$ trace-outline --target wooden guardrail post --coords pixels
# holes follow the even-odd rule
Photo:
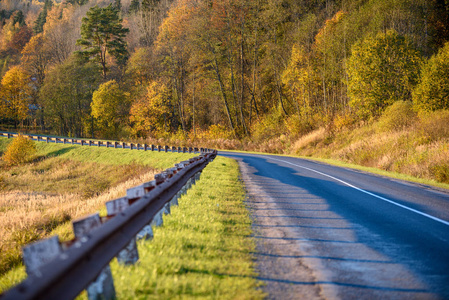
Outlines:
[[[162,146],[160,145],[157,146],[157,151],[160,152],[161,152],[162,148]]]
[[[171,152],[174,153],[175,152],[177,148],[174,146],[172,146],[172,148]]]
[[[139,199],[142,197],[147,193],[156,187],[156,180],[151,180],[153,181],[147,182],[145,183],[135,187],[129,189],[128,188],[126,197],[131,205],[135,199]],[[153,238],[153,232],[152,228],[150,224],[147,224],[147,225],[143,227],[141,231],[136,235],[136,239],[138,240],[142,239],[149,240]]]
[[[41,240],[31,244],[27,245],[22,249],[23,255],[23,260],[25,267],[27,275],[35,274],[40,276],[44,275],[39,273],[39,268],[52,260],[62,253],[62,248],[58,236],[54,236],[47,239]]]
[[[169,148],[169,146],[165,145],[164,150],[166,153],[168,152]]]
[[[108,264],[101,272],[98,276],[87,288],[88,298],[89,300],[106,299],[116,299],[116,295],[112,275],[111,270]],[[72,222],[75,238],[79,238],[79,243],[88,238],[84,236],[90,231],[102,225],[101,220],[98,214],[94,214],[78,220]]]
[[[117,256],[117,260],[119,264],[129,265],[134,264],[138,261],[139,257],[136,240],[134,236],[129,243]],[[129,207],[129,200],[126,198],[119,198],[106,203],[106,207],[108,216],[113,216],[123,211]]]

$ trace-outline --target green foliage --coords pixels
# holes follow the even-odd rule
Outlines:
[[[88,0],[67,0],[67,3],[76,4],[81,6],[88,3],[90,1]]]
[[[417,82],[421,60],[420,54],[414,47],[407,38],[400,35],[395,31],[390,30],[385,33],[380,33],[374,37],[369,37],[361,42],[355,44],[352,49],[352,54],[348,62],[349,86],[349,93],[351,100],[350,105],[358,110],[360,115],[364,118],[380,115],[385,108],[396,101],[403,100],[410,100],[411,96],[411,91]]]
[[[417,108],[422,110],[431,111],[442,109],[449,109],[449,41],[444,47],[440,49],[438,53],[430,58],[424,65],[422,69],[420,81],[413,93],[413,100]]]
[[[125,40],[126,35],[129,31],[129,29],[123,27],[122,20],[119,15],[119,11],[111,4],[103,9],[97,6],[93,7],[87,12],[87,16],[82,19],[81,34],[82,38],[77,41],[77,45],[83,46],[84,50],[77,53],[86,58],[94,58],[95,61],[101,64],[104,78],[108,70],[107,65],[107,58],[108,54],[113,56],[119,65],[125,65],[128,55],[127,44]]]
[[[132,0],[129,7],[129,13],[134,13],[138,12],[140,8],[140,4],[139,0]]]
[[[112,80],[105,83],[101,84],[98,90],[94,92],[91,105],[92,112],[91,113],[97,122],[96,124],[101,133],[102,137],[107,138],[118,138],[121,127],[126,124],[126,121],[129,110],[128,100],[126,94],[121,89],[115,80]]]
[[[2,157],[3,161],[10,165],[17,165],[26,163],[32,160],[35,156],[37,152],[35,142],[21,135],[17,136],[19,137],[14,138],[12,142],[8,146],[5,152]]]
[[[51,0],[45,0],[43,9],[39,14],[34,24],[33,30],[34,34],[42,33],[43,32],[43,28],[46,22],[47,15],[49,8],[50,10],[54,2]]]
[[[44,83],[39,93],[40,98],[43,99],[42,103],[48,124],[52,125],[54,129],[62,135],[75,136],[79,137],[83,135],[87,135],[85,121],[90,118],[92,95],[99,85],[100,75],[98,65],[90,62],[84,63],[78,61],[75,57],[71,57],[64,64],[57,66],[50,71],[45,78]]]
[[[417,117],[416,113],[413,109],[413,104],[409,101],[397,101],[391,105],[392,106],[387,107],[385,111],[379,119],[378,126],[381,131],[395,131],[404,129],[412,125],[417,121]]]

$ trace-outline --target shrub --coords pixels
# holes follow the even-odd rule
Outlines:
[[[411,102],[407,101],[398,101],[393,104],[387,108],[380,118],[379,117],[378,127],[382,132],[387,131],[398,131],[410,126],[414,123],[416,118],[416,114],[413,110],[413,106]]]
[[[449,139],[449,110],[440,110],[435,112],[425,113],[421,113],[420,115],[419,130],[421,134],[425,139],[425,140],[429,142],[436,141],[443,139]]]
[[[449,109],[449,41],[437,54],[429,59],[422,69],[420,81],[413,93],[413,100],[416,106],[421,110],[432,111],[440,109]]]
[[[34,141],[23,136],[20,135],[12,141],[8,146],[2,158],[7,164],[12,165],[17,165],[25,163],[31,161],[34,157],[37,151]]]

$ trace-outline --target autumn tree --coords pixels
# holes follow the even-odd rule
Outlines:
[[[129,107],[127,97],[115,80],[112,80],[100,85],[98,89],[93,94],[91,106],[91,113],[96,121],[96,126],[100,132],[102,137],[107,138],[118,138],[119,136],[120,130],[126,123],[127,116],[129,112]]]
[[[149,85],[145,96],[137,100],[132,104],[130,112],[130,121],[132,122],[135,135],[142,137],[153,136],[158,133],[167,131],[168,127],[168,123],[169,106],[171,94],[169,88],[161,82],[153,81]]]
[[[390,30],[385,33],[380,33],[373,37],[369,37],[353,46],[352,53],[348,63],[349,85],[349,93],[351,100],[350,104],[359,111],[362,117],[377,116],[388,106],[396,101],[403,100],[410,100],[412,91],[417,82],[418,78],[421,59],[420,53],[415,48],[408,39],[400,35],[396,31]]]
[[[131,81],[134,86],[140,86],[144,85],[153,78],[157,74],[154,74],[154,65],[153,67],[154,60],[152,52],[149,48],[143,47],[139,48],[131,55],[127,65],[126,74]]]
[[[50,55],[52,64],[62,64],[75,50],[79,27],[79,22],[77,14],[82,13],[74,7],[69,6],[65,7],[60,5],[52,8],[47,15],[47,20],[44,26],[43,36],[45,40],[45,47]]]
[[[1,93],[2,111],[4,116],[13,119],[17,128],[18,123],[26,119],[28,113],[32,90],[30,86],[30,79],[28,74],[24,72],[21,68],[16,66],[12,68],[6,73],[1,82]]]
[[[52,126],[55,131],[62,135],[75,136],[79,137],[91,133],[88,129],[92,129],[91,110],[92,93],[97,89],[100,81],[98,65],[92,62],[83,63],[76,59],[76,57],[71,57],[64,63],[57,66],[48,72],[45,78],[44,83],[39,92],[39,98],[41,99],[47,125]]]
[[[78,54],[86,58],[92,58],[101,65],[103,77],[106,78],[108,67],[107,68],[108,55],[113,56],[119,65],[123,65],[126,61],[128,57],[127,45],[124,39],[129,30],[122,25],[122,20],[119,16],[119,11],[111,4],[103,9],[97,6],[93,7],[87,12],[87,16],[82,19],[81,34],[82,38],[77,41],[78,45],[82,46],[84,50],[78,52]]]
[[[24,68],[28,71],[28,73],[35,77],[39,85],[43,83],[45,76],[45,74],[51,58],[46,48],[46,42],[43,34],[39,34],[32,37],[30,41],[26,45],[22,51],[22,64]]]
[[[421,74],[420,81],[413,93],[413,100],[415,105],[420,109],[430,111],[441,109],[449,109],[449,43],[448,41],[442,49],[435,55],[430,58],[424,65]]]

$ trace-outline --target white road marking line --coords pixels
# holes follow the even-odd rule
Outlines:
[[[449,226],[449,222],[430,215],[414,209],[401,204],[391,200],[378,195],[374,194],[363,189],[357,187],[349,183],[337,178],[327,174],[317,171],[313,169],[302,166],[286,161],[278,159],[273,158],[268,156],[264,156],[264,158],[270,159],[272,160],[281,162],[295,166],[299,168],[305,169],[316,173],[332,179],[352,188],[359,191],[374,197],[392,204],[405,209],[436,221]]]

